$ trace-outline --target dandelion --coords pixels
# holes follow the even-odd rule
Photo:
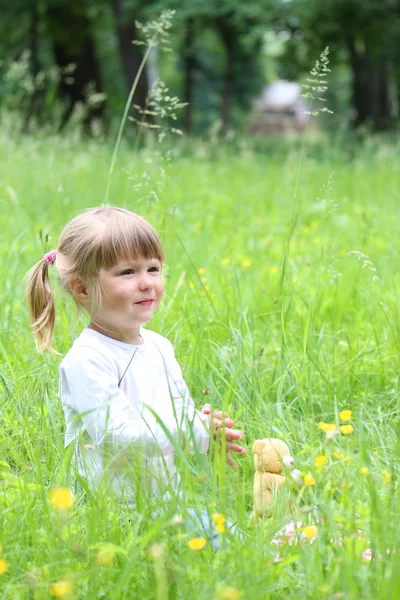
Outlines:
[[[206,272],[206,269],[202,267],[198,268],[198,272],[201,276],[202,275]]]
[[[337,460],[346,462],[350,461],[350,457],[346,455],[339,451],[335,451],[334,450],[333,455]]]
[[[384,480],[387,484],[388,483],[391,481],[391,475],[387,470],[383,470],[382,474],[383,474]]]
[[[0,558],[0,575],[2,575],[8,570],[9,566],[8,562],[4,558]]]
[[[189,287],[190,289],[194,289],[195,288],[195,284],[191,281],[190,280]]]
[[[115,551],[114,551],[109,548],[101,548],[97,554],[96,559],[97,564],[98,564],[103,567],[110,567],[113,565],[115,556]]]
[[[50,594],[57,598],[67,598],[71,594],[73,587],[72,581],[68,579],[64,579],[57,582],[49,587]]]
[[[239,590],[233,587],[221,587],[217,592],[217,596],[218,600],[240,600],[241,594]]]
[[[303,478],[304,484],[307,486],[311,486],[315,485],[316,481],[312,475],[308,474],[305,474]]]
[[[343,435],[347,435],[352,433],[354,431],[354,427],[352,425],[348,424],[349,425],[344,425],[340,426],[340,430]]]
[[[188,546],[193,550],[199,550],[203,549],[206,543],[206,540],[203,538],[192,538],[192,539],[188,541]]]
[[[370,472],[368,468],[364,466],[365,467],[361,467],[360,472],[362,474],[366,476],[367,476],[371,473]]]
[[[226,520],[224,515],[220,513],[215,513],[212,518],[212,519],[216,525],[216,531],[221,534],[225,532],[225,528],[224,524]]]
[[[226,521],[225,516],[221,513],[214,513],[212,517],[212,519],[216,524],[219,523],[223,523]]]
[[[230,259],[228,258],[223,258],[221,261],[221,265],[226,265],[230,264]]]
[[[67,510],[71,509],[74,503],[74,497],[71,491],[67,488],[54,488],[50,490],[49,496],[50,502],[55,509],[61,511]]]
[[[302,529],[304,537],[308,539],[312,539],[316,537],[318,530],[316,526],[314,525],[309,525],[311,526],[307,526]]]
[[[326,464],[327,460],[327,457],[323,455],[319,455],[321,456],[316,456],[314,460],[314,463],[316,467],[322,467]]]
[[[242,266],[247,268],[247,267],[251,266],[251,261],[249,260],[246,260],[242,261]]]
[[[272,274],[276,274],[278,272],[278,268],[276,267],[272,267],[270,270],[270,271]]]
[[[329,423],[321,422],[318,424],[318,428],[323,431],[328,432],[332,432],[336,430],[336,424],[334,423]]]
[[[340,412],[339,413],[339,417],[341,421],[347,422],[351,420],[352,416],[352,411],[347,409]]]

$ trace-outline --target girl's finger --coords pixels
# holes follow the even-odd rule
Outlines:
[[[228,417],[227,413],[223,411],[215,411],[214,413],[213,411],[213,416],[221,420],[227,417]]]
[[[231,442],[227,442],[226,445],[226,452],[228,453],[230,452],[234,452],[242,454],[246,454],[247,452],[246,448],[243,447],[238,444],[233,443]]]
[[[216,427],[221,428],[232,428],[234,423],[234,421],[233,420],[229,418],[226,418],[222,420],[218,419],[213,421]]]
[[[202,409],[202,413],[204,414],[208,414],[210,413],[212,409],[211,404],[205,404]]]
[[[226,459],[228,465],[233,469],[236,470],[238,470],[239,466],[238,465],[234,460],[228,453]]]
[[[240,440],[244,438],[244,434],[242,430],[232,429],[227,428],[229,429],[224,429],[224,433],[227,440]]]

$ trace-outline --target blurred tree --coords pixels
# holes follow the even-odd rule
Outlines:
[[[116,28],[116,32],[126,83],[126,89],[128,94],[143,58],[143,47],[132,43],[138,39],[138,32],[134,21],[141,18],[141,11],[140,4],[135,2],[123,2],[123,0],[109,0],[115,20]],[[138,83],[136,90],[135,103],[142,107],[145,106],[149,88],[147,69],[145,69]]]
[[[396,53],[399,53],[400,27],[400,9],[397,0],[327,0],[323,2],[316,0],[297,0],[289,5],[289,13],[295,11],[299,16],[300,23],[295,27],[291,27],[289,22],[287,26],[294,36],[297,30],[305,35],[299,43],[293,38],[289,47],[292,53],[301,52],[303,67],[305,62],[312,64],[311,53],[316,57],[328,44],[332,51],[330,59],[344,61],[349,65],[351,73],[351,102],[354,116],[353,121],[355,126],[364,125],[371,125],[374,130],[384,130],[390,127],[396,115],[397,100],[393,91],[396,86],[394,66]],[[284,60],[289,58],[287,53]]]
[[[199,95],[195,90],[196,80],[201,79],[202,85],[207,85],[210,94],[217,92],[220,98],[219,116],[223,129],[227,130],[232,123],[232,107],[248,108],[251,100],[264,84],[263,70],[261,66],[261,59],[264,35],[267,25],[273,23],[280,10],[273,0],[250,0],[245,3],[238,0],[159,0],[152,3],[153,10],[159,11],[166,7],[175,9],[177,26],[181,31],[180,53],[184,69],[183,88],[183,101],[187,102],[185,121],[186,132],[192,130],[194,99],[204,96],[207,91],[204,87]],[[210,72],[210,65],[206,58],[207,50],[204,40],[211,39],[206,33],[213,29],[218,36],[220,44],[218,49],[215,44],[207,51],[222,54],[222,61],[218,55],[213,62],[216,70],[222,62],[222,71]],[[214,89],[217,83],[218,90]]]
[[[60,78],[60,93],[66,104],[60,125],[61,129],[67,123],[78,103],[86,105],[86,113],[84,117],[84,127],[86,132],[90,134],[92,121],[96,119],[102,119],[104,115],[104,102],[90,102],[89,95],[103,92],[92,30],[92,24],[88,16],[86,3],[81,0],[48,0],[46,15],[47,31],[52,43],[56,63],[62,72],[71,65],[74,65],[73,73],[67,78]]]

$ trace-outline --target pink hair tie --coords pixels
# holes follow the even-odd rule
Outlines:
[[[55,263],[56,255],[56,250],[52,250],[43,255],[43,262],[49,265],[53,265]]]

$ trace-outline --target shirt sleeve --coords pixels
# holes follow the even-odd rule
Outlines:
[[[73,365],[63,366],[60,374],[68,390],[66,399],[62,399],[74,413],[95,444],[100,445],[106,442],[112,442],[114,447],[125,447],[135,445],[141,448],[146,455],[159,454],[160,449],[164,455],[174,452],[174,441],[182,445],[185,432],[179,425],[179,421],[174,414],[166,420],[161,421],[148,410],[144,419],[139,409],[129,402],[123,390],[118,387],[118,376],[110,365],[99,352],[93,351],[91,356],[84,356],[79,360],[75,360]],[[203,434],[207,435],[205,426],[202,421]],[[196,427],[201,425],[197,422]]]
[[[170,381],[170,391],[176,410],[177,416],[181,419],[182,427],[186,438],[189,442],[189,450],[192,454],[196,448],[202,453],[206,454],[208,451],[210,438],[209,429],[209,417],[196,410],[187,385],[183,377],[181,369],[176,359],[172,344],[164,338],[167,343],[166,357],[162,351],[162,354],[167,375]]]

